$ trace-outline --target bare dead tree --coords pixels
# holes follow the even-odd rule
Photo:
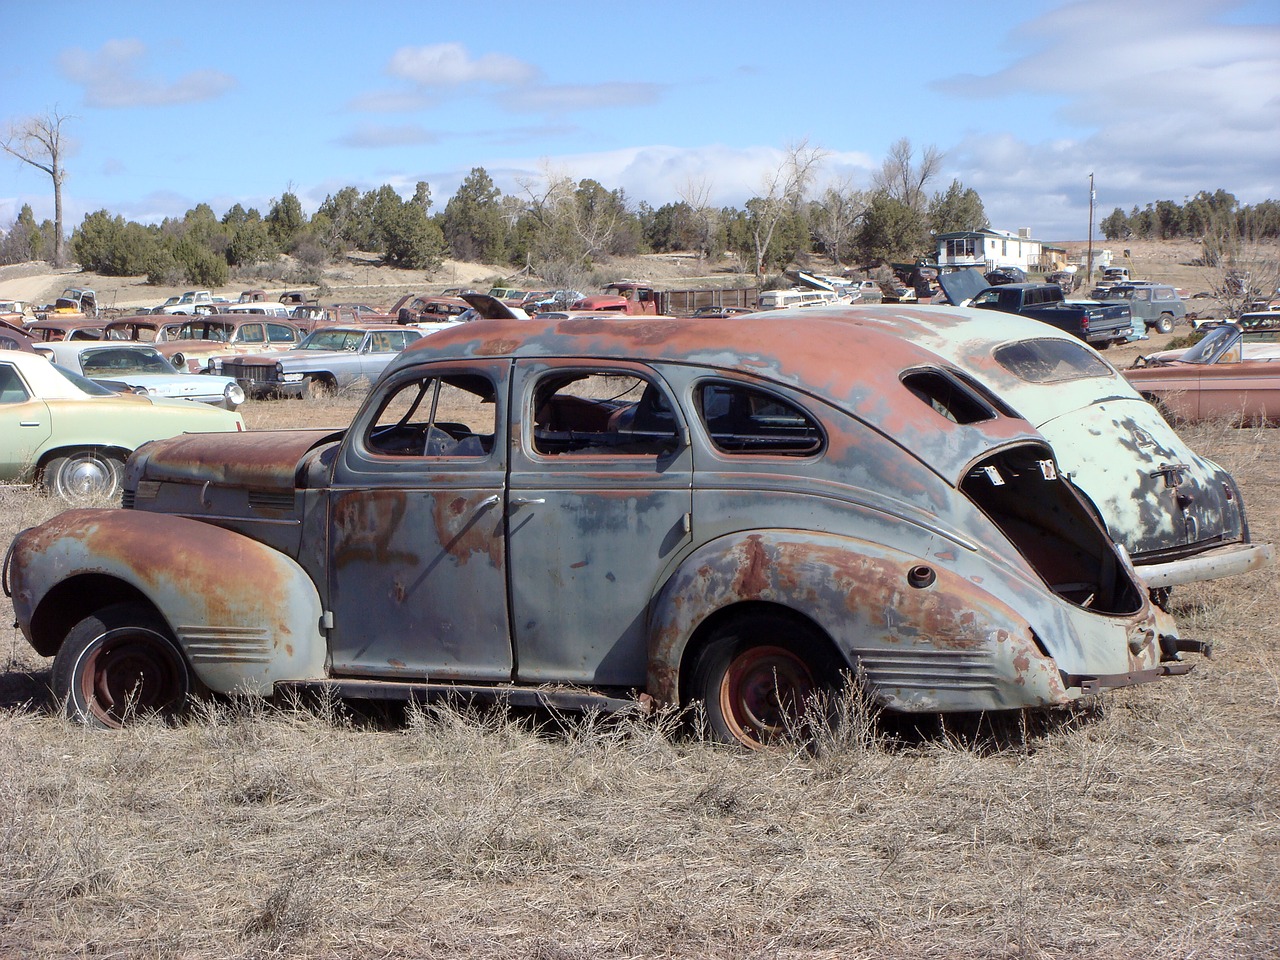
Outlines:
[[[680,198],[690,209],[697,227],[699,244],[698,253],[700,260],[709,256],[715,245],[715,234],[719,213],[710,203],[713,182],[704,177],[695,179],[691,175],[677,191]]]
[[[1280,250],[1275,241],[1262,237],[1253,216],[1230,209],[1209,219],[1202,240],[1204,262],[1210,267],[1209,284],[1214,297],[1223,306],[1226,317],[1239,317],[1242,313],[1261,308],[1280,292]]]
[[[65,170],[62,165],[64,149],[62,129],[64,122],[74,118],[61,114],[56,107],[45,116],[31,117],[11,125],[0,143],[0,148],[20,160],[45,172],[51,177],[54,188],[55,214],[54,263],[61,266],[65,260],[62,200],[62,187],[65,177]]]
[[[923,149],[918,165],[915,161],[915,151],[909,139],[904,137],[894,143],[880,170],[872,178],[873,189],[884,193],[920,214],[925,214],[928,200],[926,189],[929,183],[935,179],[940,171],[944,154],[932,145]]]
[[[795,210],[803,200],[818,167],[827,154],[824,150],[809,147],[807,138],[799,143],[787,146],[782,163],[764,175],[761,194],[748,202],[752,214],[750,222],[756,276],[763,275],[766,258],[776,229],[786,214]]]
[[[843,255],[852,243],[858,223],[867,209],[869,201],[866,192],[854,188],[850,179],[846,178],[825,189],[817,200],[813,201],[810,223],[815,236],[821,246],[837,265],[843,266]]]

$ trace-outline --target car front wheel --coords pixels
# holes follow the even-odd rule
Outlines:
[[[116,497],[120,494],[123,463],[117,456],[94,450],[85,450],[52,459],[45,467],[42,475],[43,485],[52,493],[71,503],[85,503]]]
[[[192,682],[187,663],[167,626],[149,607],[135,602],[111,605],[80,621],[70,630],[53,663],[52,690],[69,718],[94,727],[116,729],[135,717],[155,715],[170,719],[182,713],[191,694]]]
[[[820,643],[811,630],[786,617],[771,613],[737,622],[719,630],[697,659],[693,680],[693,695],[704,703],[709,730],[716,739],[757,749],[783,738],[801,734],[812,713],[830,699],[839,681],[839,674],[819,652]]]

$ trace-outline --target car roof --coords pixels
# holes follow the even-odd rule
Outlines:
[[[857,308],[846,308],[852,315],[833,316],[823,307],[783,310],[726,318],[581,317],[558,320],[480,320],[448,329],[408,346],[387,373],[422,362],[451,359],[582,358],[585,363],[625,360],[705,366],[765,379],[811,394],[856,416],[891,437],[953,483],[958,483],[968,465],[1000,443],[1043,439],[1026,420],[1006,416],[964,425],[942,417],[901,382],[903,373],[916,368],[945,369],[951,365],[933,351],[875,323],[857,323]]]

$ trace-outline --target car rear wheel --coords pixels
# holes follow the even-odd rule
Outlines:
[[[61,457],[54,458],[45,466],[42,476],[43,485],[52,493],[71,503],[85,503],[117,497],[120,493],[123,463],[118,457],[95,450],[83,450]]]
[[[821,652],[822,641],[810,629],[785,616],[768,614],[736,621],[718,631],[698,657],[693,676],[693,696],[703,701],[711,734],[718,740],[757,749],[783,738],[803,734],[804,728],[837,688],[839,672]]]
[[[193,689],[188,665],[167,626],[151,608],[136,602],[111,605],[80,621],[70,630],[53,663],[52,690],[69,718],[90,726],[115,730],[134,718],[155,715],[172,719],[184,710]]]
[[[1157,331],[1162,334],[1167,334],[1172,332],[1176,321],[1171,313],[1162,313],[1155,322],[1154,326]]]

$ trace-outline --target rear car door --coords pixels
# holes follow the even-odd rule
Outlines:
[[[517,360],[512,389],[511,465],[507,506],[512,620],[517,658],[517,680],[528,682],[570,682],[608,686],[643,686],[647,671],[646,630],[650,601],[691,534],[692,460],[686,423],[672,390],[659,372],[649,366],[624,361]]]
[[[34,470],[36,453],[52,433],[51,412],[43,401],[35,397],[21,376],[16,364],[0,361],[0,480],[26,480]]]

